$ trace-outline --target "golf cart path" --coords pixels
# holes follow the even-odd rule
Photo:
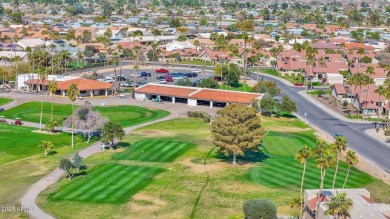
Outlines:
[[[61,178],[64,172],[57,167],[57,168],[42,178],[31,186],[26,192],[21,199],[21,204],[23,209],[29,209],[28,214],[29,212],[30,218],[41,219],[54,219],[54,217],[40,209],[36,203],[36,199],[40,192],[56,182]],[[134,130],[147,125],[180,117],[181,115],[177,113],[173,113],[168,116],[161,119],[156,120],[138,125],[126,128],[124,128],[126,134],[130,134]],[[79,150],[79,155],[84,158],[84,159],[101,151],[101,146],[100,142],[97,142],[92,145],[80,151]]]

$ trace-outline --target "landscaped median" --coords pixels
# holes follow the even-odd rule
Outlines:
[[[262,117],[262,123],[269,131],[262,143],[261,151],[248,159],[239,159],[240,165],[232,165],[230,156],[226,157],[218,153],[213,145],[209,125],[199,118],[174,119],[149,125],[136,130],[130,135],[126,136],[116,150],[108,150],[85,159],[86,175],[81,174],[71,181],[65,178],[42,192],[38,198],[39,205],[54,216],[60,218],[124,218],[150,218],[154,217],[167,218],[243,218],[242,209],[243,201],[259,197],[273,201],[278,207],[279,215],[295,215],[299,210],[289,208],[291,199],[299,197],[302,169],[302,165],[293,157],[305,144],[311,147],[315,146],[317,139],[313,131],[304,123],[295,118]],[[349,180],[346,187],[351,188],[364,187],[371,191],[372,198],[386,202],[390,202],[387,191],[390,191],[390,186],[352,167]],[[309,160],[305,180],[305,188],[315,189],[320,186],[320,173],[313,160]],[[347,165],[341,161],[336,186],[340,188],[347,170]],[[332,167],[326,175],[325,182],[326,187],[330,187],[333,177]]]

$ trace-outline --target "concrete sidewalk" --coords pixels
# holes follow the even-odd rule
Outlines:
[[[379,129],[378,133],[376,130],[377,129],[367,129],[366,131],[365,129],[365,134],[366,134],[371,137],[379,141],[380,141],[389,147],[390,147],[390,136],[386,136],[384,135],[384,131],[383,129]]]

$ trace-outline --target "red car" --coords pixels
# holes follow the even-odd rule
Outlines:
[[[157,68],[156,73],[169,73],[169,70],[161,68],[162,69],[158,69]]]
[[[166,75],[165,77],[165,81],[168,82],[173,82],[173,78],[170,76]]]

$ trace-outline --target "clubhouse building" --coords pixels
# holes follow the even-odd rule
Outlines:
[[[245,92],[222,90],[205,88],[191,87],[178,86],[174,85],[170,85],[154,84],[150,83],[140,87],[135,90],[135,98],[138,100],[153,100],[157,102],[162,101],[168,101],[174,103],[172,104],[179,103],[186,104],[190,106],[207,105],[211,108],[216,107],[223,107],[231,103],[240,103],[244,104],[251,105],[253,100],[260,100],[263,94]]]

